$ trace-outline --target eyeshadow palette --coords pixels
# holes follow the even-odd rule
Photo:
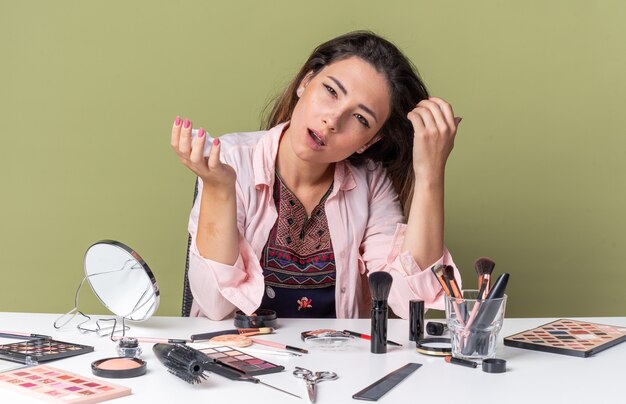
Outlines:
[[[220,346],[216,347],[198,349],[209,357],[228,367],[236,370],[244,374],[253,376],[279,372],[284,370],[284,366],[274,364],[232,348],[225,346]]]
[[[91,352],[95,349],[91,346],[83,345],[55,340],[50,338],[39,338],[25,341],[0,345],[0,358],[12,361],[26,364],[34,362],[39,363],[78,355]]]
[[[88,378],[49,366],[41,365],[0,374],[0,388],[8,388],[31,396],[38,399],[56,403],[96,403],[131,394],[131,388],[120,386],[110,383]]]
[[[504,345],[520,348],[581,357],[588,357],[622,342],[626,340],[626,327],[622,327],[565,319],[560,319],[550,323],[513,335],[504,338]]]

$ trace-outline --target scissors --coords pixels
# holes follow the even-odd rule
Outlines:
[[[294,370],[293,375],[298,378],[304,379],[306,383],[308,395],[310,403],[314,403],[316,398],[316,383],[327,380],[335,380],[339,377],[336,373],[327,371],[313,372],[307,369],[299,367],[296,367],[296,370]]]

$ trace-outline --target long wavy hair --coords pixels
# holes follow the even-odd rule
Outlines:
[[[310,72],[317,74],[326,66],[334,62],[356,56],[369,63],[386,78],[390,93],[390,115],[377,134],[382,138],[361,154],[355,153],[347,158],[354,166],[362,165],[369,160],[380,163],[385,167],[399,197],[406,217],[409,213],[415,180],[412,164],[412,154],[414,130],[406,115],[422,100],[428,98],[428,92],[413,64],[394,44],[370,31],[354,31],[335,38],[318,46],[283,92],[270,104],[271,109],[264,122],[263,126],[268,129],[282,122],[290,120],[298,98],[296,91],[304,77]]]

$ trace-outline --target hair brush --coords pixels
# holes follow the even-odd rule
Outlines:
[[[201,379],[206,379],[205,372],[215,360],[207,356],[203,353],[195,349],[183,344],[170,344],[158,343],[153,346],[153,350],[156,356],[159,360],[168,370],[172,374],[191,384],[201,383]]]

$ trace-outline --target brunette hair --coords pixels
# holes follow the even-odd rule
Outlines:
[[[408,216],[414,185],[414,175],[412,167],[413,126],[406,116],[420,101],[428,97],[428,92],[413,65],[394,44],[370,31],[356,31],[342,35],[320,45],[314,50],[300,70],[281,95],[276,98],[264,123],[266,129],[289,120],[298,101],[296,90],[305,76],[310,72],[317,74],[326,66],[334,62],[356,56],[372,65],[377,71],[385,76],[390,90],[390,115],[379,131],[381,139],[361,154],[355,153],[347,159],[354,165],[361,165],[370,160],[381,163],[386,169],[402,204],[404,212]]]

